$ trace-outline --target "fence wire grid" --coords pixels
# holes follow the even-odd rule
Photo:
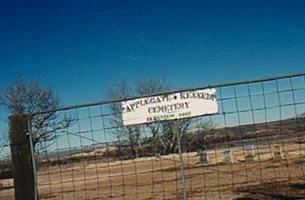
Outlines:
[[[0,142],[0,199],[2,200],[8,199],[12,199],[14,195],[14,184],[13,182],[11,168],[12,170],[11,162],[10,147],[7,141],[3,139]]]
[[[203,116],[185,119],[124,127],[121,120],[120,105],[125,99],[71,107],[34,114],[31,121],[31,132],[33,140],[38,192],[39,199],[123,199],[185,199],[183,189],[186,189],[187,199],[224,200],[249,197],[258,199],[305,198],[305,184],[304,167],[305,155],[305,73],[259,80],[225,84],[192,89],[216,88],[219,110],[217,114]],[[12,180],[0,177],[0,199],[13,199],[12,188],[5,188],[5,184],[11,185]],[[177,144],[179,138],[181,142],[181,155]],[[5,159],[0,158],[2,167]],[[181,175],[181,164],[184,168]]]

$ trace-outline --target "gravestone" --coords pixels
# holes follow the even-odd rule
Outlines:
[[[274,155],[274,158],[277,159],[281,159],[282,158],[282,154],[280,145],[276,144],[278,145],[274,145],[273,151]]]
[[[223,162],[226,163],[231,163],[232,162],[232,158],[231,151],[230,149],[226,149],[223,153],[224,154],[223,157]]]
[[[199,157],[199,163],[197,164],[207,164],[208,162],[208,156],[206,152],[207,151],[204,151],[200,149],[197,150],[197,154]]]
[[[246,151],[245,160],[248,161],[254,161],[255,154],[254,145],[248,145],[248,147],[247,145],[245,149]]]

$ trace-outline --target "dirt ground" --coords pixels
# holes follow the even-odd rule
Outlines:
[[[208,156],[208,163],[204,164],[199,162],[198,154],[194,152],[183,154],[187,191],[189,199],[224,200],[230,200],[244,192],[254,196],[256,191],[265,194],[281,196],[294,196],[305,197],[305,191],[303,187],[305,184],[305,144],[295,144],[284,144],[279,147],[268,145],[263,145],[256,147],[252,150],[254,154],[249,156],[249,151],[242,148],[232,148],[226,157],[223,153],[226,149],[211,150],[207,152]],[[39,199],[50,199],[54,200],[61,199],[69,200],[74,199],[82,200],[107,199],[141,199],[145,200],[160,199],[174,200],[183,198],[182,185],[180,174],[180,164],[178,155],[174,154],[159,157],[153,157],[141,158],[132,160],[118,161],[105,163],[100,160],[40,168],[38,173]],[[0,199],[5,200],[13,199],[13,180],[2,180],[0,183]],[[274,149],[280,149],[280,152],[275,152]]]

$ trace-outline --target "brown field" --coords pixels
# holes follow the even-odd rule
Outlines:
[[[198,157],[196,152],[183,154],[188,195],[190,199],[220,199],[224,200],[236,198],[239,192],[247,192],[254,196],[254,191],[267,195],[296,196],[305,197],[305,192],[303,187],[305,184],[305,165],[305,144],[289,143],[280,145],[280,155],[275,155],[274,151],[275,145],[265,145],[255,146],[253,158],[247,159],[247,152],[242,147],[238,147],[231,148],[231,161],[224,162],[224,149],[208,150],[208,164],[198,164]],[[104,199],[173,199],[183,199],[182,186],[180,175],[180,168],[179,156],[175,154],[158,157],[149,157],[130,160],[107,162],[101,160],[80,162],[72,164],[68,164],[57,166],[41,167],[38,172],[39,192],[40,199],[64,199],[68,200],[73,199],[83,200]],[[13,199],[12,180],[2,180],[0,187],[0,199],[6,200]]]

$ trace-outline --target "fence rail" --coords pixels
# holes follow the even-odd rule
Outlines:
[[[304,170],[305,150],[305,73],[295,74],[256,80],[214,85],[155,94],[160,95],[211,88],[216,88],[219,112],[215,114],[185,119],[124,127],[119,109],[122,101],[153,96],[151,95],[80,105],[32,114],[30,123],[36,168],[37,186],[39,199],[187,199],[226,200],[240,197],[273,198],[298,198],[305,197],[305,174]],[[0,189],[0,196],[4,194],[13,195],[5,189]],[[181,153],[179,149],[178,141],[180,141]]]

